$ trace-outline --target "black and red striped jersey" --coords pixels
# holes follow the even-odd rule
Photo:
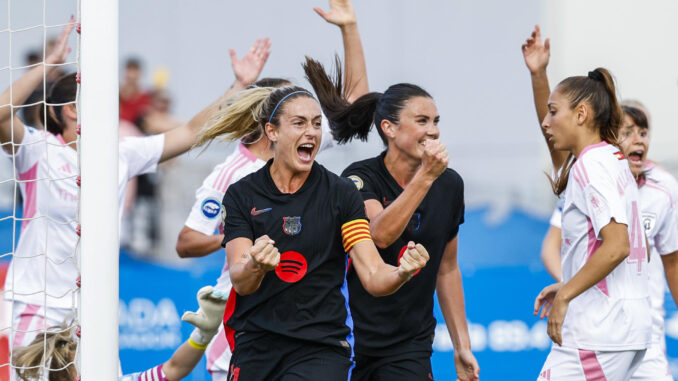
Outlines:
[[[448,169],[435,180],[421,204],[417,208],[401,236],[386,249],[378,249],[385,263],[397,266],[408,242],[421,243],[429,251],[430,261],[395,293],[384,297],[374,298],[364,289],[354,270],[350,269],[347,275],[350,305],[355,325],[356,353],[377,357],[417,351],[431,351],[436,321],[433,315],[434,294],[438,272],[446,245],[457,236],[459,226],[464,220],[464,190],[462,177],[452,169]],[[378,200],[385,209],[404,191],[388,171],[384,163],[385,151],[379,156],[351,164],[341,175],[353,181],[364,200]]]
[[[351,182],[332,173],[315,162],[305,183],[297,192],[290,194],[280,192],[270,175],[271,160],[265,167],[245,177],[229,187],[224,197],[222,213],[224,218],[225,234],[223,245],[236,238],[243,237],[254,240],[263,235],[269,235],[282,255],[278,267],[266,274],[258,290],[252,294],[244,296],[231,293],[224,321],[231,344],[243,342],[267,332],[308,341],[352,348],[352,323],[348,307],[345,277],[347,259],[342,234],[342,225],[365,219],[364,205],[359,193]]]

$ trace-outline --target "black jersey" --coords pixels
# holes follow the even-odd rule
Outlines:
[[[222,210],[225,226],[225,237],[222,245],[235,238],[244,237],[254,241],[262,235],[269,235],[281,254],[280,265],[265,275],[258,290],[250,295],[242,296],[232,292],[224,319],[230,344],[242,340],[269,332],[288,337],[337,346],[352,347],[352,327],[346,294],[345,276],[347,256],[342,245],[341,225],[356,220],[365,219],[364,204],[357,190],[351,182],[332,173],[315,162],[307,180],[298,191],[292,194],[281,193],[270,176],[271,159],[266,166],[230,186],[224,197]]]
[[[377,298],[371,296],[362,286],[355,271],[351,270],[347,274],[351,310],[355,324],[356,352],[370,356],[387,356],[410,351],[430,351],[436,323],[433,313],[433,299],[439,267],[447,243],[455,238],[464,219],[463,180],[453,169],[448,169],[435,180],[422,202],[415,211],[402,235],[387,249],[378,249],[384,261],[396,267],[409,240],[421,244],[429,251],[430,259],[426,266],[418,272],[394,294]],[[384,163],[385,151],[379,156],[351,164],[342,174],[352,180],[365,200],[378,200],[385,208],[404,191],[388,171]]]

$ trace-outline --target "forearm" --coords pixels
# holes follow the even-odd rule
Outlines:
[[[666,280],[672,295],[674,301],[678,306],[678,251],[667,255],[661,256],[665,273]]]
[[[438,273],[437,285],[436,289],[440,306],[455,350],[467,349],[471,350],[471,345],[465,313],[465,304],[461,274],[458,267],[455,269],[442,274]]]
[[[176,350],[172,356],[162,367],[162,369],[167,379],[171,381],[178,381],[189,375],[191,372],[200,361],[204,353],[204,350],[195,349],[186,341]]]
[[[185,226],[180,233],[177,241],[176,250],[180,258],[202,257],[212,253],[221,249],[221,244],[224,237],[224,234],[214,235],[206,235]]]
[[[557,281],[561,281],[562,275],[560,256],[561,235],[558,233],[561,229],[551,226],[547,232],[547,233],[542,244],[541,257],[543,263],[548,273]]]
[[[256,267],[250,258],[246,263],[238,263],[233,266],[229,266],[229,273],[233,287],[239,295],[248,295],[257,291],[261,284],[266,273],[259,268]],[[249,256],[249,254],[243,254],[243,259],[245,255]]]
[[[11,103],[16,106],[18,105],[22,105],[42,82],[45,74],[48,74],[53,71],[55,67],[49,66],[43,70],[43,64],[39,64],[31,69],[23,76],[14,82],[11,87],[11,100],[10,97],[10,88],[7,88],[0,96],[0,105],[7,105]],[[10,107],[2,107],[0,110],[0,120],[7,120],[11,115]]]
[[[557,171],[563,164],[566,160],[568,155],[566,151],[556,151],[546,135],[544,129],[540,126],[549,111],[548,108],[548,101],[550,94],[550,87],[547,76],[546,67],[535,72],[531,72],[531,81],[532,85],[534,102],[539,124],[550,154],[554,168]]]
[[[401,236],[416,209],[424,199],[434,180],[427,178],[424,174],[417,173],[413,179],[393,202],[376,216],[370,220],[370,232],[373,240],[376,245],[381,248],[385,248],[389,246]]]
[[[557,296],[569,302],[580,294],[597,284],[613,271],[619,264],[627,258],[629,253],[628,249],[603,241],[603,243],[591,256],[582,268],[566,283],[561,288]]]
[[[341,26],[341,30],[344,48],[345,74],[345,87],[347,100],[351,103],[364,94],[368,93],[369,89],[365,59],[357,23],[353,23]]]
[[[245,87],[243,85],[236,81],[224,94],[197,114],[187,123],[179,127],[173,129],[165,133],[165,145],[159,162],[171,159],[190,150],[197,141],[198,135],[200,131],[214,114],[219,110],[227,99]]]
[[[377,297],[389,295],[394,293],[405,283],[409,280],[409,277],[404,277],[400,275],[397,267],[383,263],[364,276],[359,276],[364,287],[372,296]]]

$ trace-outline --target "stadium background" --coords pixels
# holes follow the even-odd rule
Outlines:
[[[539,259],[539,247],[555,202],[543,174],[549,162],[537,127],[528,75],[519,48],[537,22],[553,45],[549,76],[553,83],[568,75],[585,73],[598,65],[608,67],[617,77],[622,97],[643,100],[652,114],[653,141],[650,156],[675,173],[678,168],[676,155],[678,108],[678,52],[676,48],[678,2],[666,0],[639,1],[587,0],[454,0],[395,1],[391,0],[353,0],[366,56],[370,88],[379,92],[394,82],[414,82],[426,88],[436,100],[441,116],[441,137],[451,153],[451,164],[465,179],[467,216],[460,233],[460,254],[473,347],[481,366],[483,380],[534,380],[550,346],[544,324],[531,315],[534,295],[550,281]],[[328,7],[325,0],[276,1],[272,0],[234,1],[120,0],[120,62],[131,55],[143,59],[145,80],[149,86],[158,73],[168,74],[167,88],[173,99],[173,113],[185,121],[227,88],[233,79],[228,56],[229,46],[242,55],[256,37],[271,37],[273,50],[262,76],[283,76],[305,86],[300,64],[305,54],[329,64],[335,52],[342,54],[339,29],[327,24],[312,11],[312,6]],[[124,372],[144,369],[166,359],[191,330],[178,319],[184,310],[195,308],[194,294],[200,286],[214,282],[224,261],[221,253],[197,260],[179,260],[174,249],[176,237],[194,199],[192,194],[212,167],[233,150],[230,144],[214,144],[204,153],[192,152],[161,169],[159,202],[150,209],[160,222],[159,243],[147,250],[122,252],[120,266],[120,353]],[[46,25],[60,24],[77,11],[74,0],[11,0],[12,15],[7,14],[9,0],[0,0],[0,31],[11,17],[12,28],[42,24],[44,3]],[[368,143],[354,143],[319,155],[318,161],[337,173],[353,160],[374,156],[383,148],[377,138]],[[435,342],[434,375],[439,381],[453,378],[452,351],[443,324]],[[41,44],[42,30],[15,33],[11,53],[12,66],[21,66],[26,51]],[[669,357],[678,358],[678,313],[672,302],[668,302],[667,339]],[[0,223],[2,254],[11,251],[11,224]],[[7,184],[0,188],[0,207],[11,215],[12,193]],[[0,178],[12,178],[10,162],[0,162]],[[8,33],[0,33],[0,52],[10,52]],[[208,380],[203,366],[197,367],[189,380]],[[8,71],[1,71],[0,88],[9,85]],[[678,359],[672,359],[673,374],[678,374]]]

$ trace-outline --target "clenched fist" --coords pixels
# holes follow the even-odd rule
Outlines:
[[[259,271],[266,272],[273,270],[278,266],[280,259],[280,254],[278,250],[274,245],[275,242],[266,235],[263,235],[257,239],[249,251],[253,266]]]
[[[400,276],[405,279],[410,279],[414,274],[416,272],[425,266],[429,259],[429,255],[426,249],[420,244],[415,244],[414,242],[410,241],[405,252],[403,254],[400,260],[400,264],[398,270]]]
[[[426,140],[424,143],[425,146],[420,169],[427,175],[434,179],[435,179],[439,176],[447,169],[449,161],[449,156],[446,147],[437,139],[433,140]]]

